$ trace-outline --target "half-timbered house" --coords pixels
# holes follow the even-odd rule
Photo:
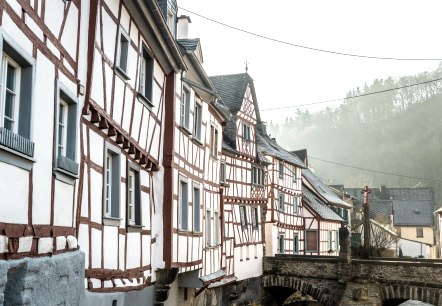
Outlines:
[[[87,5],[80,1],[54,1],[49,4],[43,0],[29,1],[5,0],[0,3],[0,48],[1,52],[0,75],[0,248],[0,290],[1,302],[10,305],[31,302],[44,305],[49,295],[54,304],[78,304],[83,258],[81,252],[70,252],[78,249],[76,236],[78,180],[80,158],[79,153],[78,119],[83,99],[86,71],[81,64],[86,55],[84,40],[87,36],[87,20],[81,17]],[[52,292],[40,294],[48,285]],[[66,267],[64,272],[54,267],[57,265]]]
[[[217,96],[202,66],[203,58],[200,40],[188,38],[188,30],[190,18],[186,16],[178,17],[177,40],[187,68],[181,75],[177,81],[173,125],[171,125],[173,136],[173,146],[170,153],[173,157],[173,172],[172,181],[166,183],[173,186],[171,212],[164,214],[164,218],[172,218],[164,222],[171,222],[172,226],[170,257],[170,263],[171,269],[178,269],[177,281],[172,284],[172,288],[178,287],[177,294],[167,303],[171,305],[176,302],[175,298],[190,304],[213,282],[221,280],[225,275],[221,259],[222,246],[220,177],[222,129],[229,115],[228,111],[217,102]]]
[[[273,256],[276,254],[301,254],[304,250],[304,229],[303,208],[301,200],[301,170],[306,167],[303,162],[295,155],[287,151],[277,144],[275,139],[272,139],[267,135],[264,123],[260,123],[257,135],[258,152],[269,162],[268,168],[268,177],[266,186],[268,195],[267,210],[265,218],[265,239],[266,243],[265,252],[265,256]]]
[[[223,170],[222,169],[223,197],[222,204],[223,208],[222,221],[224,225],[223,259],[226,275],[241,280],[254,278],[261,275],[264,238],[262,228],[261,215],[267,204],[266,179],[266,169],[257,154],[257,133],[256,124],[261,121],[253,80],[247,72],[239,74],[216,76],[210,78],[223,103],[224,103],[233,115],[224,128],[221,159]]]
[[[335,256],[339,255],[339,228],[347,223],[344,218],[338,214],[338,209],[345,210],[352,209],[351,205],[346,203],[341,199],[318,177],[313,173],[311,169],[307,168],[302,170],[302,201],[304,209],[304,234],[305,238],[303,255],[328,255]]]
[[[80,133],[81,159],[79,174],[81,178],[78,211],[79,243],[86,254],[85,267],[85,283],[87,290],[81,305],[134,305],[153,300],[154,281],[161,287],[162,282],[167,282],[167,277],[158,276],[167,265],[170,237],[167,224],[163,224],[163,211],[167,211],[172,201],[164,202],[165,182],[170,171],[170,148],[174,145],[169,142],[168,130],[172,121],[177,82],[175,77],[186,67],[175,40],[175,24],[177,7],[175,1],[150,1],[96,0],[90,1],[89,20],[89,35],[87,43],[87,80],[84,106],[82,112]],[[158,294],[157,298],[166,299],[167,295]]]

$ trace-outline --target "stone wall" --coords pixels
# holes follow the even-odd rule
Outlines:
[[[48,257],[27,258],[16,260],[4,260],[0,261],[0,304],[5,306],[14,305],[57,305],[69,306],[79,305],[81,293],[83,292],[84,282],[84,253],[80,251],[76,251]]]

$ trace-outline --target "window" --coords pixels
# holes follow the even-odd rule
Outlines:
[[[56,111],[57,122],[56,139],[56,152],[55,169],[64,171],[74,175],[78,175],[78,164],[76,160],[77,132],[77,127],[78,99],[75,94],[71,91],[58,80],[56,83],[56,93],[55,95],[57,108]]]
[[[255,230],[259,229],[258,228],[259,221],[258,218],[258,208],[256,207],[252,207],[252,228]]]
[[[299,203],[298,202],[299,200],[297,195],[294,195],[293,198],[293,208],[294,214],[297,214],[298,212],[298,207]]]
[[[128,164],[127,185],[127,225],[142,225],[141,218],[141,202],[140,181],[139,168],[132,164]]]
[[[339,231],[335,231],[335,250],[338,251],[339,251]]]
[[[201,202],[200,204],[201,195],[199,187],[194,187],[193,190],[193,231],[198,232],[202,231],[201,230],[201,222],[200,218],[201,208]]]
[[[139,79],[139,90],[138,88],[139,95],[146,103],[147,101],[148,106],[153,106],[152,96],[153,76],[154,62],[152,57],[149,53],[145,47],[142,47],[140,68]]]
[[[279,174],[279,178],[283,178],[284,174],[284,163],[283,161],[279,161],[278,164]]]
[[[256,167],[252,167],[252,184],[254,184],[262,186],[264,185],[264,172],[262,168]]]
[[[284,193],[278,192],[278,199],[279,205],[278,207],[280,211],[284,211],[285,207],[285,200]]]
[[[104,216],[107,218],[120,218],[120,176],[120,156],[118,148],[115,148],[108,143],[105,152],[105,158],[104,165],[105,163],[104,184]]]
[[[212,125],[211,126],[210,146],[210,155],[213,157],[217,157],[218,151],[218,130]]]
[[[422,238],[424,237],[423,232],[423,228],[421,227],[417,227],[416,230],[416,237],[418,238]]]
[[[349,211],[346,209],[344,209],[344,218],[348,223],[349,219]]]
[[[293,182],[295,182],[296,184],[297,180],[297,174],[296,169],[297,171],[296,167],[293,167],[293,173],[292,171],[293,178]]]
[[[318,250],[317,235],[317,231],[315,230],[306,230],[306,252],[317,252]]]
[[[251,130],[250,125],[249,125],[245,123],[243,123],[242,126],[242,135],[244,140],[249,141],[251,140]]]
[[[278,248],[277,252],[281,254],[285,253],[284,252],[284,235],[282,234],[281,233],[278,237]]]
[[[213,243],[215,246],[220,244],[220,238],[219,240],[220,234],[220,227],[219,212],[214,212],[214,241]]]
[[[188,230],[188,204],[189,206],[188,197],[188,185],[186,181],[180,179],[179,184],[179,229],[184,230]]]
[[[130,43],[130,39],[128,34],[120,27],[119,31],[118,42],[118,47],[116,57],[117,55],[116,62],[116,66],[117,70],[123,73],[125,78],[128,79],[127,75],[128,73],[128,56]]]
[[[1,59],[0,76],[0,145],[8,148],[25,155],[33,157],[34,153],[34,143],[30,140],[31,136],[32,116],[32,95],[34,84],[34,67],[35,59],[24,50],[6,33],[2,32],[0,36]]]
[[[328,250],[333,250],[333,231],[328,231]]]
[[[294,237],[294,254],[298,254],[299,252],[299,239],[298,234],[295,234]]]
[[[212,219],[211,212],[210,210],[206,210],[206,246],[212,246]]]
[[[226,181],[226,163],[225,161],[221,161],[220,166],[220,183],[225,183]]]
[[[180,111],[181,117],[180,122],[181,126],[189,130],[189,125],[190,105],[190,91],[185,87],[183,87],[181,103],[181,107]]]
[[[201,136],[202,116],[202,107],[199,103],[195,101],[194,116],[194,125],[193,130],[194,136],[197,140],[201,141]]]
[[[248,224],[247,219],[246,207],[245,206],[241,206],[239,207],[240,211],[240,219],[241,225],[243,229],[247,227]]]

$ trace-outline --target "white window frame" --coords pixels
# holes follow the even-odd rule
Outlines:
[[[185,177],[181,177],[179,178],[178,203],[178,227],[180,230],[187,231],[189,230],[189,186],[188,181]],[[185,193],[186,197],[186,201],[183,197]]]
[[[67,103],[67,102],[60,98],[59,106],[58,125],[58,135],[57,144],[58,154],[61,155],[66,156],[67,133],[68,108],[69,107]],[[61,119],[60,121],[60,117],[61,115]]]
[[[193,131],[193,135],[195,139],[201,142],[202,130],[202,112],[203,108],[202,104],[195,100],[194,110]]]
[[[250,124],[243,122],[242,125],[242,134],[243,140],[247,141],[251,141],[251,128]]]
[[[199,184],[193,184],[192,193],[192,205],[193,219],[192,217],[193,223],[192,228],[194,232],[200,233],[201,231],[201,211],[202,207],[201,202],[202,197],[201,194],[201,190]],[[198,194],[198,203],[196,203],[196,199],[195,195]]]
[[[280,160],[278,162],[278,175],[280,179],[283,179],[284,175],[284,162]]]
[[[278,240],[277,249],[277,253],[282,254],[284,254],[285,248],[285,239],[284,234],[278,234]]]
[[[127,164],[127,178],[126,182],[127,200],[127,214],[126,212],[128,226],[142,226],[142,216],[141,209],[142,211],[141,202],[141,191],[140,170],[139,166],[135,164],[128,161]]]
[[[118,223],[109,225],[119,225],[120,218],[121,202],[120,196],[121,188],[121,150],[107,142],[105,142],[104,154],[103,191],[103,219],[111,219],[118,220]]]
[[[182,95],[180,109],[180,125],[184,128],[190,133],[190,103],[191,93],[190,89],[183,85],[182,88]]]
[[[213,225],[214,229],[213,234],[213,244],[214,246],[218,246],[220,243],[220,214],[218,210],[215,210],[214,212],[213,221],[214,219]]]
[[[293,210],[294,214],[298,214],[299,206],[299,200],[298,195],[294,194],[296,195],[293,195]]]
[[[18,134],[19,116],[19,111],[20,103],[21,67],[9,56],[3,52],[2,59],[2,79],[1,83],[2,85],[1,108],[1,118],[0,127],[5,127],[6,111],[6,98],[7,92],[12,93],[13,98],[12,118],[8,118],[12,125],[11,131]],[[12,90],[7,88],[8,65],[15,69],[14,84],[14,89]]]
[[[226,161],[222,160],[220,163],[220,183],[226,183],[226,169],[227,171],[226,165]]]
[[[216,158],[217,158],[218,154],[218,130],[215,126],[211,124],[210,139],[210,156]]]
[[[207,247],[211,247],[213,246],[213,242],[212,227],[213,226],[212,221],[212,216],[211,212],[212,212],[210,208],[206,208],[205,220],[206,222],[206,231],[205,235],[206,239],[206,245]]]
[[[278,210],[284,212],[285,210],[285,194],[282,192],[278,192]]]

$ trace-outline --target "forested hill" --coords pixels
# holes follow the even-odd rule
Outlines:
[[[347,187],[361,187],[367,184],[371,187],[378,187],[382,184],[392,187],[433,187],[436,197],[436,206],[442,205],[442,182],[419,179],[424,178],[438,180],[442,180],[442,82],[438,81],[382,93],[347,99],[337,108],[329,108],[316,113],[298,110],[294,112],[293,117],[286,118],[284,122],[269,122],[268,131],[281,144],[291,150],[307,148],[310,165],[314,167],[316,173],[328,184],[343,184]],[[377,79],[370,85],[355,89],[348,93],[347,98],[428,81],[442,77],[442,63],[437,70],[412,76],[405,76],[398,79],[389,78],[384,80]],[[365,171],[325,162],[319,159],[352,166],[397,174],[398,176]],[[403,176],[420,177],[416,178],[408,178]]]

